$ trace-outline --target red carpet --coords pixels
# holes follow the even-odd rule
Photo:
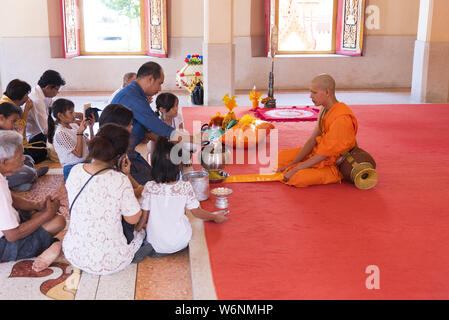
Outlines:
[[[358,143],[375,157],[380,182],[372,190],[362,191],[347,183],[296,189],[276,182],[260,183],[235,183],[226,185],[234,190],[229,199],[231,212],[228,221],[222,225],[204,223],[215,287],[219,299],[447,299],[449,295],[449,196],[449,104],[441,105],[408,105],[350,106],[359,121]],[[315,123],[302,122],[277,123],[280,149],[304,144]],[[218,111],[224,112],[224,108],[198,108],[184,108],[183,113],[187,128],[191,129],[192,120],[206,121]],[[380,290],[366,289],[366,267],[376,265],[380,271]],[[224,170],[232,174],[257,173],[257,166],[231,165]],[[205,209],[213,209],[215,199],[211,198],[201,204]],[[238,118],[250,107],[240,107],[235,110]]]

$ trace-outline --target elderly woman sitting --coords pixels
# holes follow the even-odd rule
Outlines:
[[[7,261],[14,261],[38,256],[33,265],[33,270],[38,272],[47,268],[53,261],[57,259],[61,251],[61,242],[54,236],[64,229],[66,220],[62,217],[56,214],[59,208],[59,200],[50,196],[41,202],[33,202],[16,196],[10,192],[5,176],[12,175],[21,169],[24,159],[22,141],[22,136],[17,132],[6,130],[0,132],[0,260]]]

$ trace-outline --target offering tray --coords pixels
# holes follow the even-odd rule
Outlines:
[[[220,188],[215,188],[211,190],[211,192],[215,197],[216,195],[216,201],[215,206],[220,209],[224,209],[228,208],[229,204],[227,198],[233,191],[229,188],[223,187],[218,187]]]

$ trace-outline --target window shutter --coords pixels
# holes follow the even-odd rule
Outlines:
[[[78,0],[61,0],[62,29],[63,46],[64,58],[71,58],[80,55],[79,26],[79,17]]]
[[[365,10],[366,0],[338,0],[337,28],[336,41],[336,53],[341,55],[356,56],[361,56],[363,49],[363,39],[365,15]]]
[[[150,56],[161,57],[165,58],[168,57],[167,40],[167,7],[166,0],[145,0],[145,8],[146,40],[146,54]]]

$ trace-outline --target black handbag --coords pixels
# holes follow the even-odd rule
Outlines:
[[[191,94],[191,100],[193,104],[198,105],[203,105],[204,101],[204,91],[203,86],[201,81],[199,81],[195,86]]]
[[[134,238],[134,225],[131,224],[125,221],[125,220],[122,215],[122,225],[124,234],[128,245]],[[90,177],[80,190],[74,199],[70,207],[69,211],[69,215],[71,215],[72,208],[75,202],[80,194],[93,177],[102,172],[109,169],[114,169],[110,167],[107,168],[104,168],[98,171]]]

